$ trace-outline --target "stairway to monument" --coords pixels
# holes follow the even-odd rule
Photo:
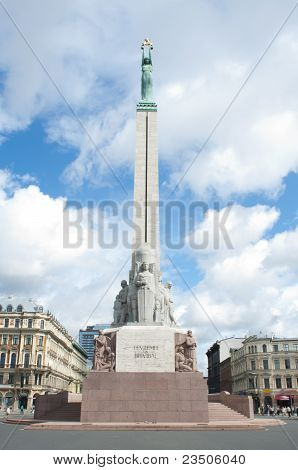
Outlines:
[[[65,404],[61,407],[54,410],[45,415],[42,419],[48,421],[66,421],[64,422],[73,421],[80,421],[81,406],[81,402],[73,402]]]
[[[249,421],[249,418],[241,414],[222,404],[220,403],[210,402],[208,403],[209,421]]]

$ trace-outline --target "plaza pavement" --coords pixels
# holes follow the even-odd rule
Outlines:
[[[265,430],[219,431],[139,431],[106,431],[70,431],[44,430],[38,432],[24,429],[26,425],[20,424],[8,424],[0,423],[0,448],[7,449],[17,449],[80,450],[181,450],[210,450],[214,449],[223,450],[247,450],[251,449],[260,450],[265,449],[288,450],[298,450],[298,419],[285,419],[285,425],[265,426]],[[267,418],[269,424],[271,418]]]

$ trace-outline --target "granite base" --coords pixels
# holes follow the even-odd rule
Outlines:
[[[149,423],[208,423],[208,397],[206,381],[200,372],[171,373],[163,372],[159,373],[125,372],[110,372],[90,371],[84,383],[83,388],[81,414],[81,422],[90,423]]]

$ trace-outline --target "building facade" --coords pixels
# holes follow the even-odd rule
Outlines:
[[[56,393],[64,390],[76,393],[81,392],[81,385],[86,373],[87,354],[50,312],[44,310],[43,306],[37,304],[31,299],[6,297],[0,299],[0,408],[12,407],[16,409],[22,407],[31,408],[36,397],[41,394]]]
[[[212,345],[209,349],[206,354],[208,358],[208,390],[210,394],[214,393],[218,393],[222,391],[231,391],[231,380],[229,381],[229,377],[231,377],[231,364],[229,360],[230,356],[230,348],[239,348],[242,344],[244,338],[237,338],[231,337],[218,341]]]
[[[236,394],[247,394],[253,396],[255,411],[262,405],[293,405],[297,406],[298,402],[298,338],[272,338],[252,336],[243,340],[243,347],[231,350],[231,361],[232,391]]]
[[[79,342],[81,346],[86,352],[88,357],[87,364],[87,369],[91,369],[93,363],[94,349],[94,338],[99,335],[99,331],[103,330],[110,327],[110,324],[96,324],[94,325],[90,325],[85,328],[87,329],[80,329],[79,334]]]

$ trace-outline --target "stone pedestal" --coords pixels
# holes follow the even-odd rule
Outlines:
[[[200,372],[181,373],[177,372],[113,372],[90,371],[84,383],[83,389],[81,415],[81,422],[118,423],[126,422],[133,423],[139,422],[168,423],[208,423],[208,398],[206,381]]]

